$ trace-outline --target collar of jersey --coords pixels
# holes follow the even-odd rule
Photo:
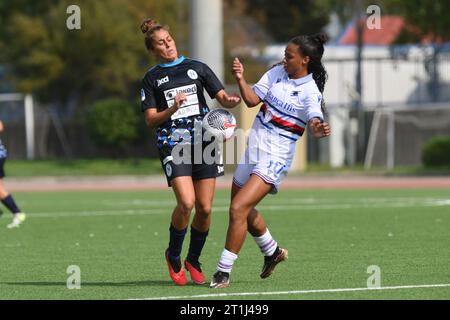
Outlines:
[[[289,81],[293,81],[296,85],[301,85],[313,80],[312,73],[311,73],[306,76],[296,79],[290,79],[289,76],[287,76]]]
[[[170,67],[175,66],[181,63],[185,60],[185,57],[184,56],[180,56],[179,58],[171,62],[162,64],[159,64],[160,67]]]

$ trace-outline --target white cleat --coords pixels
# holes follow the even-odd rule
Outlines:
[[[7,228],[10,229],[14,228],[19,227],[19,225],[25,221],[26,217],[25,213],[16,213],[15,215],[14,213],[13,219],[11,223],[7,225]]]

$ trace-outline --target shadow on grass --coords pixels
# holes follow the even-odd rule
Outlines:
[[[161,280],[154,280],[156,281],[148,280],[138,281],[116,282],[110,282],[106,281],[104,282],[85,282],[81,281],[81,287],[85,286],[112,287],[124,287],[128,286],[132,287],[145,286],[159,286],[157,287],[164,286],[174,286],[173,282],[169,280],[165,281]],[[34,281],[32,282],[0,282],[0,284],[7,285],[32,286],[62,286],[66,287],[66,282],[58,281]]]
[[[172,287],[176,286],[172,281],[168,280],[145,280],[143,281],[137,281],[115,282],[85,282],[81,281],[81,287],[85,286],[100,287],[159,287]],[[66,282],[58,281],[30,281],[26,282],[0,282],[0,285],[8,285],[31,286],[61,286],[65,287],[67,286]],[[207,280],[204,285],[198,285],[191,282],[188,282],[186,286],[191,287],[196,287],[201,288],[202,286],[207,287],[209,286],[209,282]],[[254,281],[241,280],[235,283],[253,283]]]

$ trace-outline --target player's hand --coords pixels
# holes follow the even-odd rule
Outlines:
[[[231,108],[233,108],[238,105],[241,101],[241,97],[237,94],[232,94],[227,96],[227,102]]]
[[[232,64],[232,73],[237,81],[241,80],[243,77],[244,72],[244,68],[242,64],[237,57],[235,57]]]
[[[329,136],[331,134],[331,130],[329,125],[326,121],[321,123],[320,119],[316,118],[315,118],[311,120],[310,120],[308,125],[311,133],[315,138],[321,138]]]
[[[182,104],[187,101],[187,98],[185,94],[183,93],[179,93],[175,96],[174,100],[174,104],[172,108],[174,108],[175,111],[179,109]]]

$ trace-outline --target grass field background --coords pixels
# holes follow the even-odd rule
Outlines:
[[[98,158],[94,159],[32,160],[34,161],[23,160],[8,160],[5,167],[9,177],[35,177],[50,176],[54,177],[77,176],[99,176],[132,175],[144,176],[153,175],[161,176],[161,165],[159,159],[136,158],[132,159],[115,159]],[[416,166],[396,167],[392,169],[388,169],[380,167],[375,167],[368,169],[361,165],[338,168],[333,168],[327,165],[309,163],[305,172],[297,173],[304,176],[306,174],[331,176],[336,175],[347,175],[345,174],[368,176],[450,176],[450,166],[432,167]],[[289,176],[295,176],[296,172],[290,172]],[[234,171],[234,167],[230,165],[230,172]]]
[[[174,200],[171,190],[140,192],[17,192],[14,197],[28,215],[28,220],[19,228],[10,231],[6,227],[12,217],[5,211],[0,221],[0,299],[119,299],[177,297],[199,299],[450,299],[450,287],[377,290],[350,292],[294,293],[300,290],[367,288],[368,266],[377,265],[381,270],[381,287],[394,286],[450,284],[450,190],[426,189],[409,190],[283,190],[277,195],[268,197],[258,206],[278,243],[289,250],[289,260],[279,265],[271,278],[260,280],[259,275],[263,259],[253,239],[249,235],[231,274],[231,285],[228,289],[214,290],[189,283],[186,287],[177,287],[170,281],[164,255],[168,242],[169,221]],[[214,202],[212,227],[201,260],[208,282],[212,275],[223,248],[228,219],[229,191],[218,190]],[[78,265],[81,270],[81,290],[69,290],[66,286],[68,265]],[[182,255],[186,256],[190,233],[187,233]],[[282,294],[260,295],[268,292],[286,292]],[[232,295],[237,293],[254,293],[244,296]],[[229,294],[219,298],[216,294]]]

